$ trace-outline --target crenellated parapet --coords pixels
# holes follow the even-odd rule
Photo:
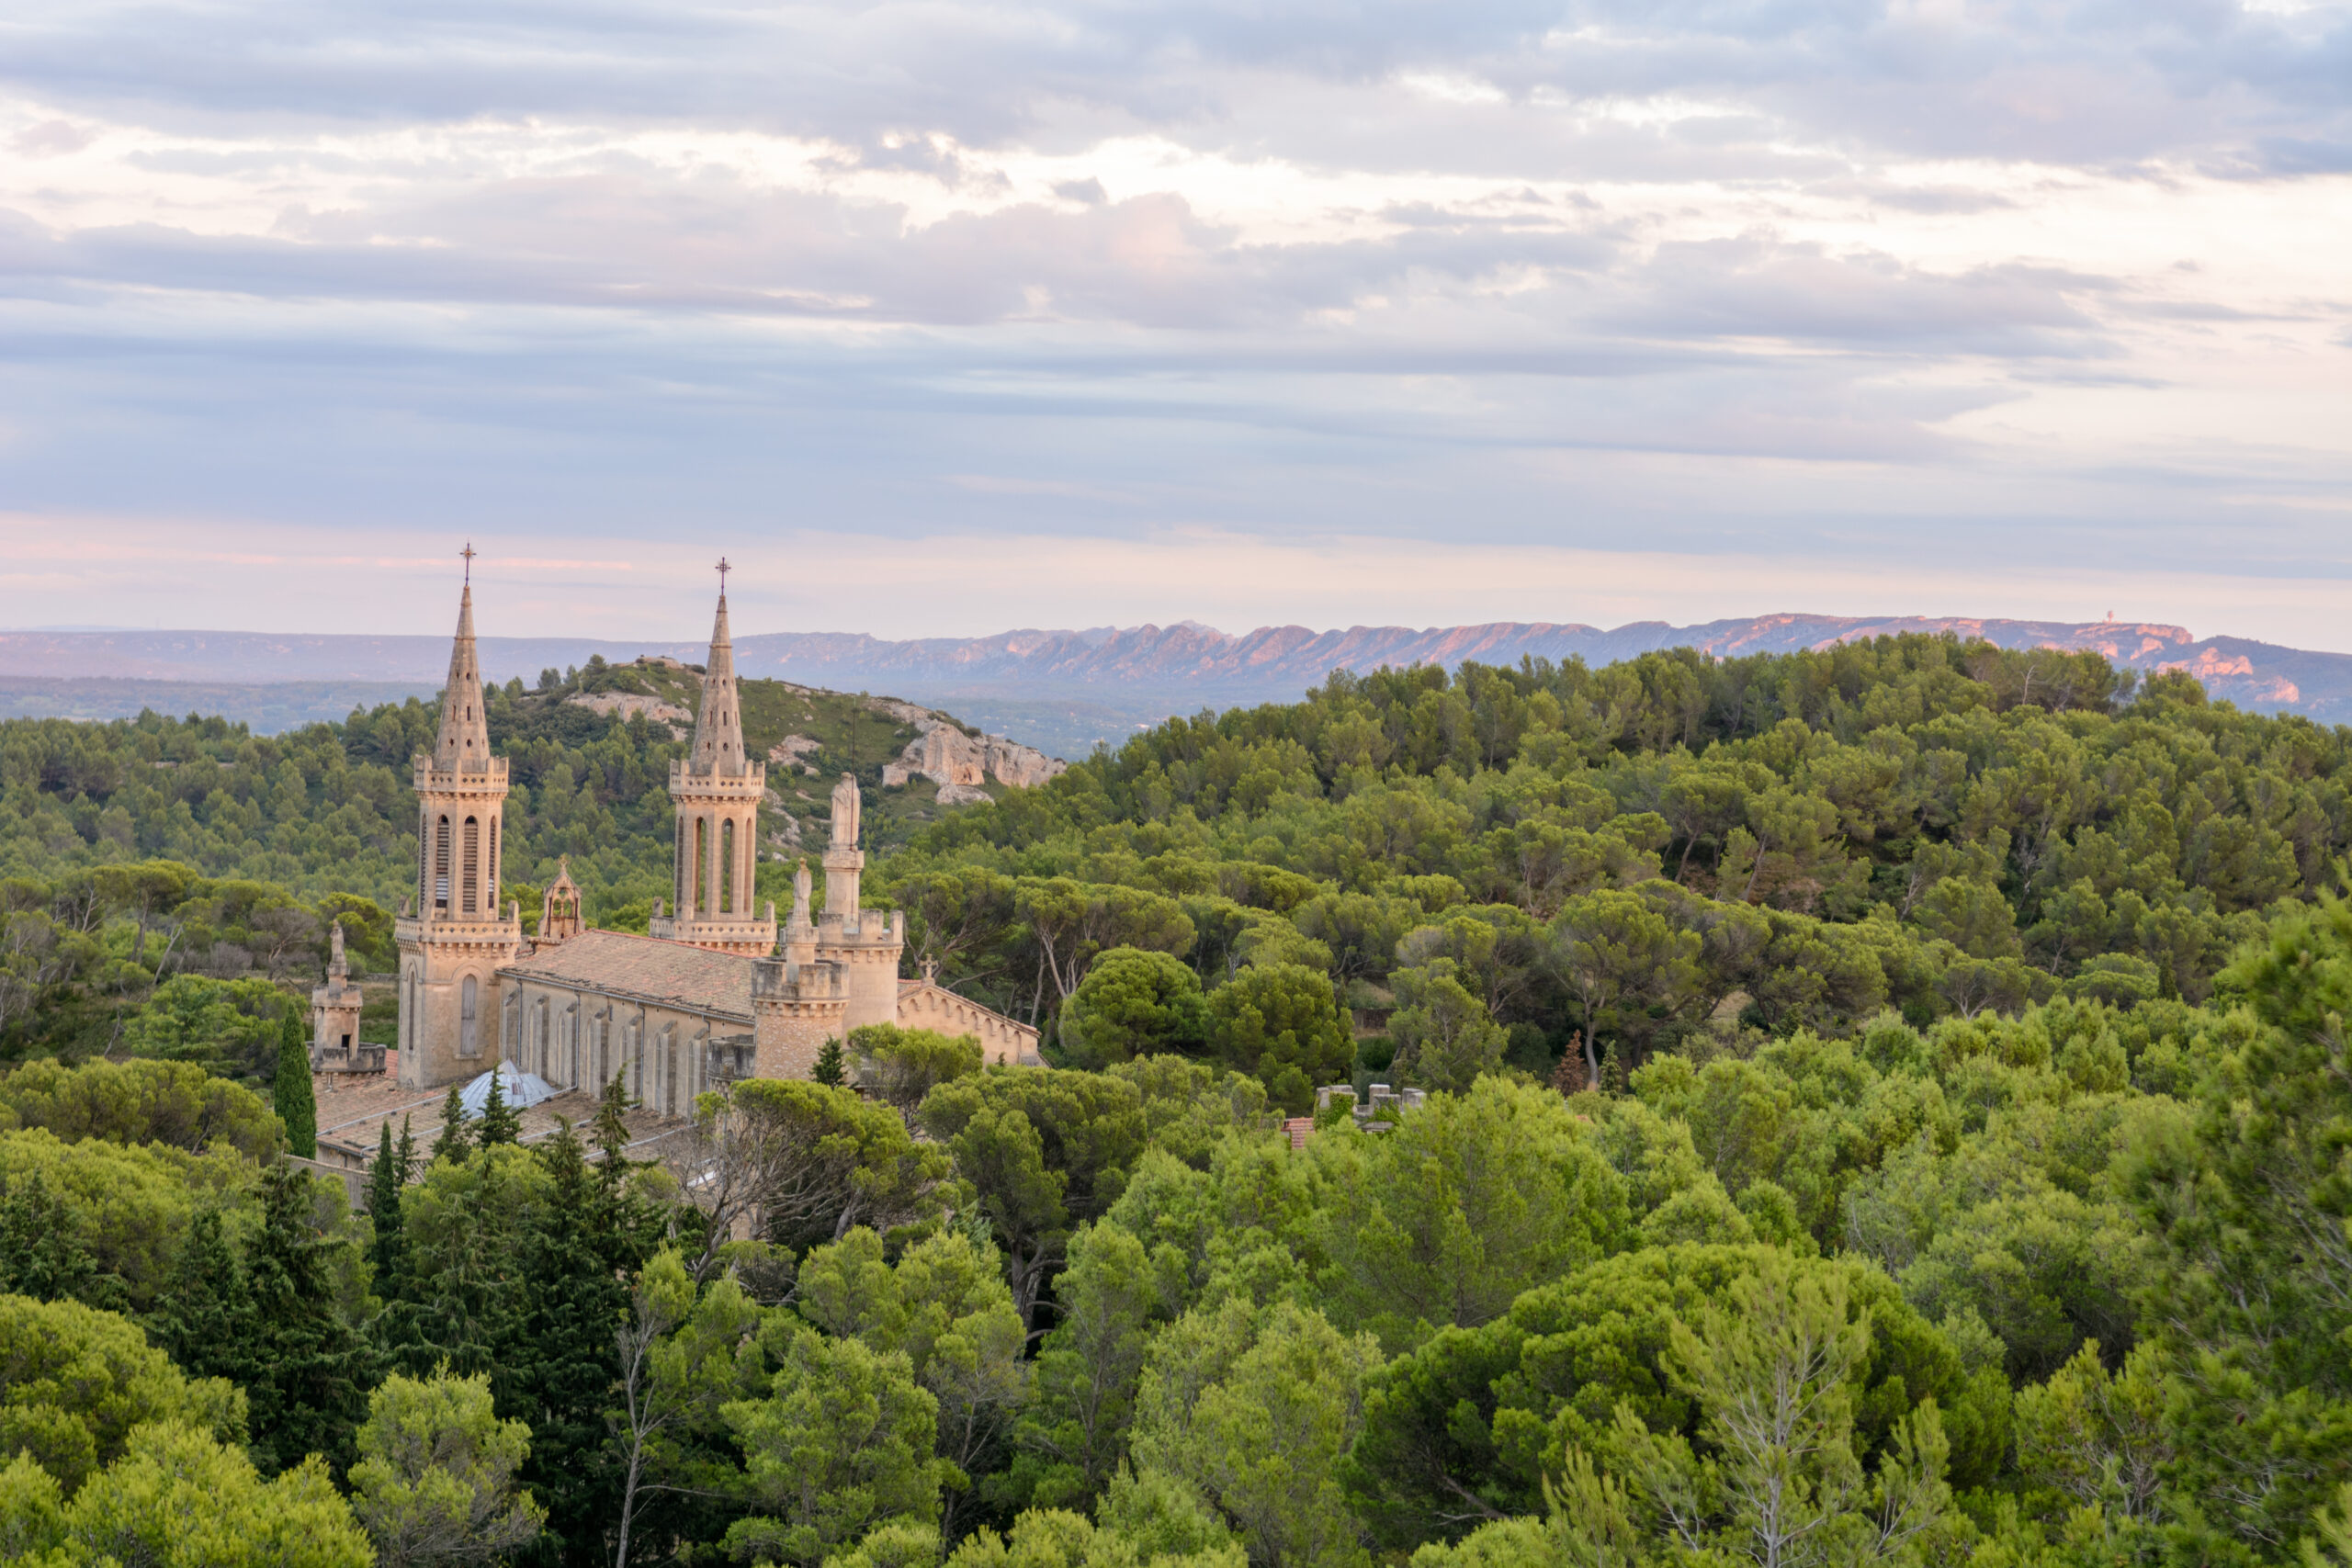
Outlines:
[[[773,1078],[811,1077],[819,1055],[827,1039],[844,1039],[850,1026],[846,1019],[852,997],[850,974],[842,964],[822,959],[805,964],[772,957],[759,961],[753,970],[752,1001],[754,1021],[755,1076]]]

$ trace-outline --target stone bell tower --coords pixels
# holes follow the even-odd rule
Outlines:
[[[832,793],[831,840],[822,858],[826,877],[826,906],[815,926],[817,959],[840,965],[848,977],[848,999],[843,1021],[844,1029],[897,1021],[899,970],[904,949],[904,919],[902,911],[862,910],[860,901],[864,852],[858,847],[863,806],[855,775],[844,773]]]
[[[768,954],[778,936],[773,906],[754,913],[754,888],[758,854],[757,813],[764,790],[764,765],[746,756],[724,590],[728,562],[718,563],[721,587],[690,756],[672,763],[669,789],[676,810],[674,915],[650,922],[650,935],[715,950],[755,956]]]
[[[500,906],[503,807],[509,789],[507,761],[491,753],[469,593],[470,545],[463,552],[468,569],[434,751],[413,758],[413,781],[421,811],[416,887],[394,926],[399,956],[399,1080],[411,1087],[428,1088],[493,1066],[499,1058],[501,1013],[496,969],[517,955],[522,936],[516,913]]]

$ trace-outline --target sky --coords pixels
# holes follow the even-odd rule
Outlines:
[[[484,633],[678,637],[706,623],[715,558],[729,557],[737,628],[956,637],[1024,626],[1692,620],[1788,611],[2157,620],[2308,648],[2352,645],[2352,0],[935,0],[817,6],[669,0],[212,0],[205,5],[16,0],[0,17],[0,625],[415,632],[447,624],[460,545],[471,540]]]

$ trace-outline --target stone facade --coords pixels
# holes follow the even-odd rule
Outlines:
[[[986,1064],[1014,1065],[1036,1061],[1039,1032],[940,987],[930,973],[921,979],[899,981],[895,1021],[902,1027],[925,1029],[953,1036],[968,1034],[979,1039]]]
[[[724,591],[718,602],[690,754],[672,763],[669,789],[677,811],[673,885],[676,914],[651,923],[654,936],[723,952],[757,955],[772,950],[778,937],[773,906],[755,915],[753,891],[759,848],[757,817],[765,791],[765,766],[745,754]]]
[[[399,1070],[402,1083],[424,1089],[476,1074],[497,1063],[500,1044],[499,969],[523,950],[518,911],[500,907],[503,806],[509,788],[507,761],[491,754],[476,648],[469,581],[464,588],[435,750],[413,759],[413,782],[420,807],[417,886],[395,922],[400,1012]]]
[[[312,991],[311,1066],[315,1072],[382,1072],[384,1066],[384,1046],[361,1044],[358,1034],[363,1001],[361,987],[350,980],[340,920],[331,925],[331,944],[326,983]]]
[[[861,800],[855,777],[845,774],[834,789],[824,909],[818,914],[807,865],[797,868],[791,917],[779,927],[773,903],[752,912],[765,766],[746,755],[723,592],[689,757],[673,765],[669,787],[677,813],[673,914],[658,902],[648,936],[586,929],[567,864],[548,890],[537,937],[522,937],[517,908],[498,911],[499,838],[507,784],[505,761],[490,756],[468,584],[435,753],[415,761],[421,826],[418,888],[395,924],[401,952],[399,1080],[425,1089],[481,1073],[503,1059],[560,1089],[596,1089],[619,1075],[629,1096],[652,1112],[684,1114],[702,1092],[744,1077],[809,1077],[823,1043],[864,1024],[893,1022],[979,1035],[989,1062],[1035,1062],[1037,1032],[934,985],[899,979],[907,933],[902,912],[862,908]]]

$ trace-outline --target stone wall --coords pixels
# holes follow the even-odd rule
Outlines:
[[[979,1040],[987,1064],[1037,1065],[1039,1032],[961,997],[930,981],[901,982],[896,1021],[901,1028],[930,1030],[951,1036],[971,1034]]]
[[[605,994],[594,988],[510,974],[502,976],[507,989],[501,1022],[501,1055],[521,1071],[535,1074],[559,1089],[579,1088],[594,1093],[618,1073],[628,1094],[657,1113],[686,1115],[697,1095],[714,1085],[710,1061],[712,1041],[743,1033],[749,1021],[717,1010],[661,1004]]]

